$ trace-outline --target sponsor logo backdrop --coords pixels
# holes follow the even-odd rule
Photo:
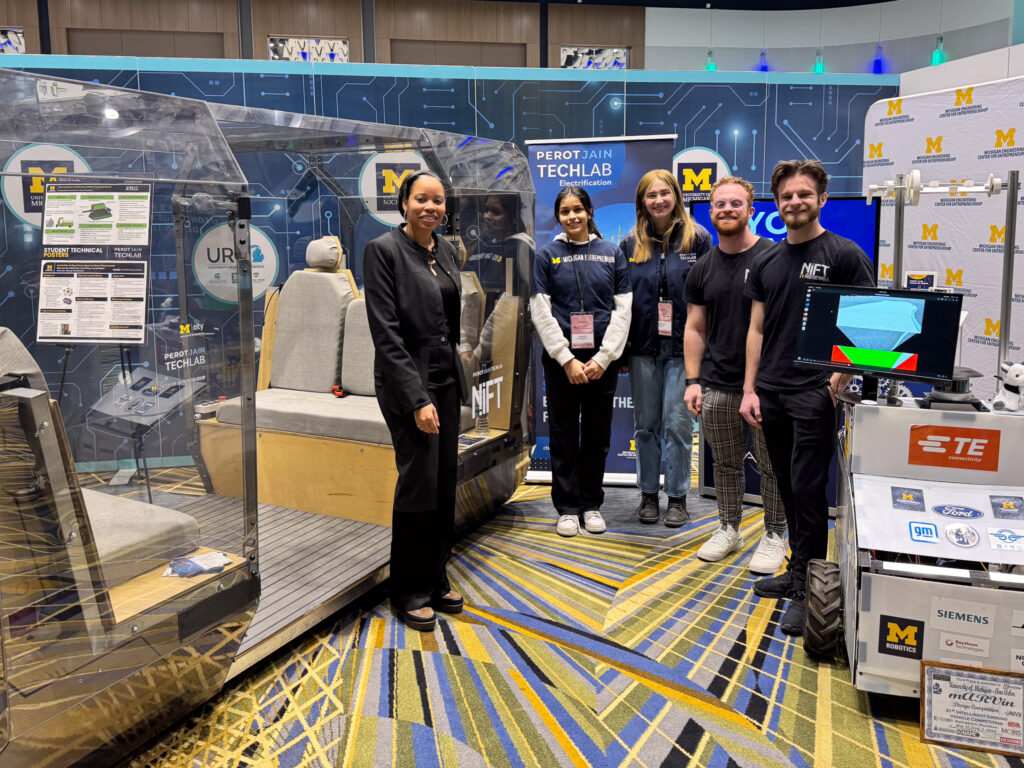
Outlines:
[[[863,190],[919,168],[924,182],[982,183],[990,173],[1005,180],[1010,169],[1024,169],[1024,77],[1009,80],[901,98],[884,99],[873,104],[866,116],[863,150]],[[990,197],[959,193],[922,195],[920,205],[906,207],[904,239],[904,273],[934,272],[936,287],[964,294],[963,308],[969,313],[962,332],[961,363],[986,375],[971,382],[975,392],[984,397],[994,395],[999,337],[999,308],[1004,236],[1006,196]],[[893,284],[892,251],[894,200],[883,200],[879,248],[880,284]],[[1010,356],[1016,361],[1022,360],[1021,345],[1024,340],[1024,268],[1015,269]],[[1018,223],[1016,258],[1020,261],[1023,234]]]

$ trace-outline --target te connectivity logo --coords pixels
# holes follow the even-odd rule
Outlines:
[[[935,425],[911,425],[909,432],[908,463],[913,465],[998,472],[999,458],[1000,434],[998,430],[950,427]]]
[[[923,621],[890,616],[882,614],[879,619],[879,630],[878,649],[879,653],[918,660],[922,658],[924,630],[925,626]]]

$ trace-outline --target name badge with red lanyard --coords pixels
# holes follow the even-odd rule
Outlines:
[[[579,290],[579,301],[580,311],[572,313],[570,317],[571,327],[571,349],[593,349],[595,344],[594,313],[586,311],[584,301],[586,284],[589,275],[590,257],[589,246],[586,255],[586,265],[582,282],[574,259],[572,263]]]

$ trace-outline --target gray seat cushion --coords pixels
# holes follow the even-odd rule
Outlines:
[[[369,328],[365,299],[356,299],[348,303],[344,333],[342,390],[349,395],[375,396],[374,374],[373,370],[374,366],[375,352]]]
[[[278,303],[270,387],[329,394],[332,386],[341,384],[342,366],[342,345],[346,308],[354,295],[347,275],[312,271],[298,271],[290,276],[281,291]]]
[[[386,445],[391,445],[391,436],[375,397],[353,396],[338,398],[330,394],[270,388],[256,392],[256,414],[257,428]],[[234,398],[221,404],[217,411],[217,418],[220,423],[240,424],[240,398]]]
[[[196,520],[185,513],[131,499],[82,488],[82,496],[90,523],[105,584],[109,589],[155,568],[168,565],[171,559],[187,555],[195,551],[199,543],[200,529]]]

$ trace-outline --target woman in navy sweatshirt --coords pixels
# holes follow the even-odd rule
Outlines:
[[[668,170],[651,170],[641,179],[636,196],[637,227],[621,242],[634,292],[629,340],[629,366],[633,402],[637,467],[637,482],[642,495],[636,514],[642,523],[658,522],[661,466],[664,457],[665,490],[669,500],[664,520],[667,527],[678,527],[687,523],[686,495],[690,487],[693,419],[683,400],[686,387],[683,345],[686,311],[683,290],[692,264],[711,249],[711,235],[685,212],[677,179]]]
[[[610,442],[612,410],[620,358],[627,342],[632,294],[626,262],[618,246],[602,239],[594,221],[594,208],[586,191],[578,186],[563,187],[553,203],[557,219],[564,231],[537,252],[532,282],[531,309],[533,323],[545,349],[542,360],[545,375],[552,475],[552,501],[559,515],[556,531],[563,536],[576,536],[581,525],[590,533],[602,533],[606,526],[599,510],[603,500],[603,474]]]

